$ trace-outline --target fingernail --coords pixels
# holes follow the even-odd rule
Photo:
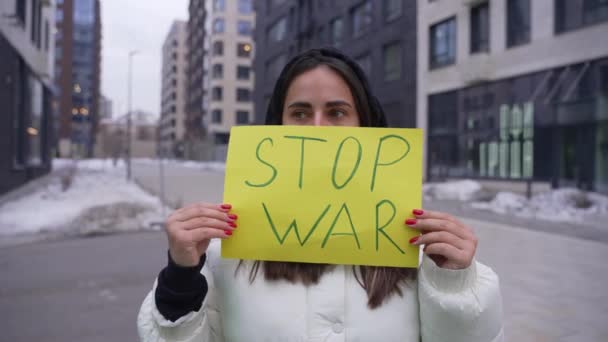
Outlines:
[[[414,236],[416,237],[411,238],[409,241],[410,244],[414,244],[419,240],[419,236]]]
[[[220,207],[223,209],[230,209],[233,207],[229,204],[222,204]]]
[[[235,214],[229,214],[228,217],[230,219],[235,220],[239,217]]]
[[[419,216],[424,214],[424,211],[420,209],[414,209],[413,212],[413,214]]]
[[[232,231],[228,230],[226,230],[225,233],[226,235],[230,236],[234,233]]]
[[[417,220],[415,219],[407,219],[405,222],[405,224],[409,226],[414,225],[416,224]]]
[[[234,228],[238,227],[237,226],[234,222],[228,222],[228,225]]]

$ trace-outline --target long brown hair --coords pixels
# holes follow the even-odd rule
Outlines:
[[[295,57],[284,67],[275,85],[273,93],[268,106],[266,117],[266,125],[281,125],[284,101],[289,86],[294,79],[301,74],[322,65],[327,66],[339,74],[348,85],[355,101],[355,106],[359,115],[361,126],[366,127],[387,127],[387,122],[382,108],[376,97],[372,95],[366,76],[360,67],[351,59],[337,50],[324,48],[310,50]],[[402,295],[401,287],[416,279],[418,269],[412,268],[382,267],[369,266],[353,266],[353,272],[356,279],[368,295],[368,307],[372,309],[379,307],[382,303],[393,295]],[[249,274],[250,283],[254,281],[261,267],[266,281],[279,281],[283,280],[293,283],[301,283],[307,286],[318,283],[323,274],[335,267],[334,265],[288,262],[260,261],[254,261]],[[241,261],[237,270],[244,263]]]

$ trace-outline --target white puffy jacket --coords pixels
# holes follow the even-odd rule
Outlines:
[[[468,269],[455,271],[438,268],[432,260],[424,256],[416,284],[403,289],[403,296],[394,295],[378,308],[371,311],[367,306],[367,295],[354,277],[351,266],[339,266],[323,275],[318,285],[308,286],[283,282],[267,282],[260,276],[251,284],[248,279],[250,263],[246,263],[235,273],[238,260],[220,258],[220,244],[212,242],[207,253],[207,261],[202,271],[208,282],[209,290],[199,312],[191,312],[174,322],[165,319],[155,306],[154,289],[145,297],[138,316],[138,331],[142,341],[206,341],[210,342],[247,341],[284,342],[316,341],[407,342],[411,341],[490,342],[503,341],[502,302],[497,275],[488,267],[475,261]]]

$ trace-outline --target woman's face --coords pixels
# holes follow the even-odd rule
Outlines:
[[[291,83],[288,89],[284,103],[282,121],[284,125],[343,126],[360,126],[359,114],[355,106],[351,92],[346,82],[334,71],[325,64],[298,75]]]

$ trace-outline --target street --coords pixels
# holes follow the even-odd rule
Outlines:
[[[7,341],[128,341],[136,339],[136,315],[141,301],[152,286],[155,277],[166,261],[166,243],[163,233],[133,233],[92,238],[36,243],[0,248],[0,271],[3,276],[3,286],[0,292],[0,305],[4,319],[0,321],[0,328]],[[608,341],[608,297],[604,289],[608,279],[608,244],[561,234],[552,234],[542,231],[463,217],[464,222],[475,230],[479,238],[477,259],[493,268],[500,277],[504,305],[506,341]],[[199,201],[220,202],[223,177],[221,173],[172,166],[166,168],[166,191],[169,202],[183,204]],[[158,167],[135,164],[133,170],[138,182],[151,192],[158,191]]]

